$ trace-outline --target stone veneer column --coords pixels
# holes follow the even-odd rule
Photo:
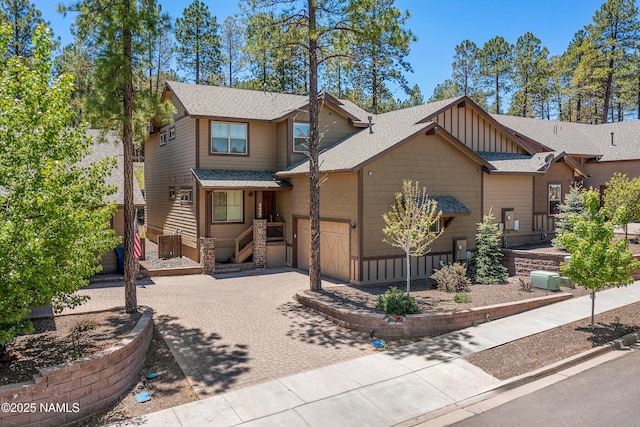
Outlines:
[[[203,267],[203,274],[213,274],[215,271],[215,238],[209,237],[200,237],[200,257],[201,263]]]
[[[267,264],[266,244],[267,242],[267,219],[254,219],[253,232],[253,238],[254,250],[253,257],[256,268],[266,268]]]

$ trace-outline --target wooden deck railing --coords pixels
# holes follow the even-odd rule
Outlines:
[[[267,242],[274,241],[285,241],[285,222],[268,222],[267,225]]]

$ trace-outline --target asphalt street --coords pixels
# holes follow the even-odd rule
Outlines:
[[[640,351],[635,350],[624,356],[593,368],[560,382],[504,404],[481,414],[469,418],[452,425],[458,427],[505,427],[509,426],[530,427],[548,426],[585,427],[625,426],[634,427],[640,425],[640,408],[637,403],[640,396]]]

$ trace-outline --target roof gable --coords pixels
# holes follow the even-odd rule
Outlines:
[[[309,100],[307,96],[215,86],[199,85],[169,81],[165,85],[165,96],[168,91],[172,93],[173,99],[183,106],[185,114],[194,117],[214,117],[220,119],[267,122],[274,122],[282,120],[307,108]],[[364,122],[368,113],[349,101],[337,99],[327,94],[320,94],[321,102],[325,102],[335,110],[355,123]]]

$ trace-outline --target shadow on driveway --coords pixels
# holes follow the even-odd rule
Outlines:
[[[221,393],[226,391],[237,382],[239,376],[249,371],[248,360],[248,345],[242,344],[229,345],[221,343],[222,337],[215,333],[208,334],[197,328],[187,328],[180,324],[177,317],[165,315],[155,316],[155,322],[163,337],[183,371],[199,396]]]

